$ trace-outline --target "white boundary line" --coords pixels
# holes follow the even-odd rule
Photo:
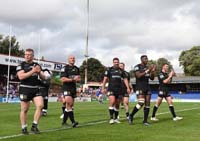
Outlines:
[[[46,133],[51,132],[64,130],[73,128],[71,127],[63,127],[59,128],[49,129],[41,131],[41,133]],[[87,126],[100,124],[108,122],[108,120],[104,120],[104,121],[91,122],[79,125],[78,127],[83,127]],[[14,135],[4,136],[0,137],[0,140],[5,139],[17,137],[22,136],[27,136],[22,134],[21,134],[18,134]],[[177,112],[181,112],[193,110],[200,109],[200,108],[199,108],[195,107],[197,108],[192,108],[180,110],[175,111]],[[161,115],[171,113],[169,112],[165,112],[161,113],[156,114],[158,115]],[[30,135],[32,134],[34,133],[30,133]]]

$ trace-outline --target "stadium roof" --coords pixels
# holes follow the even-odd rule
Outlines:
[[[181,77],[173,77],[172,84],[175,84],[180,83],[178,84],[183,83],[200,83],[200,76],[183,76]],[[156,77],[152,82],[150,79],[149,84],[158,84],[158,78]],[[134,78],[132,78],[131,81],[132,84],[135,84],[136,79]]]

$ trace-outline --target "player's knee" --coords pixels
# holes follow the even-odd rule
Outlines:
[[[23,109],[22,108],[21,113],[27,113],[28,111],[28,109]]]
[[[139,99],[138,102],[137,106],[136,104],[137,109],[140,109],[144,104],[144,99]]]

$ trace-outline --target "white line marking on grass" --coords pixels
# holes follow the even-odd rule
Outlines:
[[[191,110],[200,109],[199,107],[194,107],[196,108],[184,109],[180,110],[176,110],[176,114],[178,112],[182,112]],[[157,115],[160,115],[170,113],[169,111],[167,112],[158,113]]]
[[[73,128],[69,126],[70,127],[65,127],[57,128],[49,129],[41,131],[41,133],[44,133],[51,132],[65,130]],[[77,126],[79,127],[83,127],[87,126],[100,124],[108,122],[108,120],[104,120],[104,121],[91,122],[79,125]],[[6,139],[11,138],[23,136],[27,136],[29,135],[18,134],[14,135],[4,136],[0,137],[0,141],[2,139]],[[176,112],[180,112],[192,110],[200,109],[200,108],[199,108],[195,107],[197,108],[184,109],[180,110],[176,110]],[[166,114],[170,112],[164,112],[162,113],[158,113],[158,115]],[[34,133],[30,133],[30,135],[32,134]]]
[[[74,127],[69,126],[68,127],[64,127],[58,128],[49,129],[41,131],[41,133],[44,133],[58,131],[65,130],[73,128]],[[79,127],[83,127],[87,126],[100,124],[108,122],[107,120],[103,121],[100,121],[87,123],[79,125],[77,126]],[[28,136],[32,134],[35,134],[30,132],[29,135],[25,135],[21,134],[12,135],[0,137],[0,141],[2,139],[6,139],[11,138],[23,136]]]

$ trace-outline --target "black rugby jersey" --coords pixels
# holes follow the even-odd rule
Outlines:
[[[79,68],[77,66],[73,66],[67,65],[62,69],[61,76],[62,77],[63,77],[72,78],[70,79],[74,78],[74,76],[80,75]],[[63,91],[68,91],[72,93],[72,94],[76,94],[76,82],[64,82],[63,85]]]
[[[141,90],[145,91],[150,89],[149,82],[150,74],[148,73],[146,74],[145,75],[140,77],[141,78],[136,77],[136,84],[135,89],[137,90]],[[137,71],[141,73],[146,72],[144,71],[148,69],[148,66],[146,65],[139,64],[135,66],[134,69],[135,74]]]
[[[20,81],[20,84],[25,85],[35,86],[39,85],[38,75],[37,73],[33,73],[35,74],[31,74],[33,75],[29,77]],[[30,71],[31,71],[34,66],[39,65],[41,67],[38,63],[34,62],[30,63],[30,64],[24,61],[25,62],[20,63],[17,67],[16,70],[17,72],[21,70],[24,70],[25,73],[29,72]]]
[[[121,80],[125,78],[126,78],[126,76],[124,72],[124,71],[119,68],[109,67],[111,68],[108,68],[105,72],[104,76],[107,77],[108,77],[109,81],[108,90],[118,89],[122,87],[121,83],[122,84]]]
[[[126,77],[128,81],[129,83],[130,81],[130,74],[126,71],[124,71]],[[124,79],[120,80],[122,81],[122,89],[124,90],[128,89],[127,88],[124,82]]]
[[[169,92],[169,88],[168,84],[164,83],[163,84],[163,80],[167,79],[169,76],[167,75],[169,74],[161,71],[158,76],[159,84],[159,90],[167,92]]]

